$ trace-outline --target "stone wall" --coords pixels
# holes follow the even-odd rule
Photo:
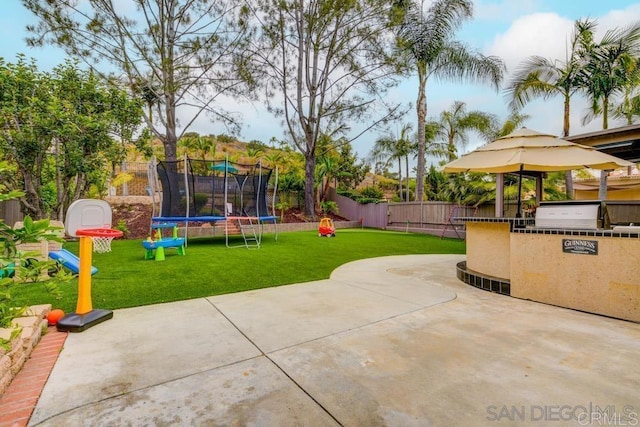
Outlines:
[[[47,326],[47,321],[46,316],[51,310],[51,305],[48,304],[44,305],[31,306],[27,311],[24,316],[13,320],[14,324],[22,328],[21,332],[18,336],[11,340],[11,329],[0,328],[0,339],[10,340],[9,349],[0,347],[0,396],[5,392],[9,385],[28,359]]]
[[[209,224],[206,224],[200,227],[188,227],[188,235],[190,238],[199,237],[224,236],[224,226],[213,226]],[[303,231],[317,230],[319,226],[319,222],[305,222],[301,223],[289,223],[277,224],[277,229],[278,233],[286,232]],[[353,228],[360,227],[360,221],[335,221],[334,225],[336,229]],[[263,229],[263,233],[274,233],[274,227],[273,223],[265,223]],[[180,236],[184,236],[184,228],[180,226],[179,230]]]

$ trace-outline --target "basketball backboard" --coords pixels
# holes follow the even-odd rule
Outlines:
[[[111,229],[112,225],[112,211],[110,206],[106,201],[97,199],[79,199],[72,203],[69,207],[67,211],[65,223],[65,230],[68,235],[73,237],[77,237],[76,231],[80,229],[103,228]]]

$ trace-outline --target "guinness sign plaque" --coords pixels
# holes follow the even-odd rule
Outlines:
[[[565,239],[562,240],[563,250],[564,253],[578,254],[597,255],[598,253],[598,241],[594,240]]]

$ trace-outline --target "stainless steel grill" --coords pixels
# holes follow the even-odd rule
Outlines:
[[[535,227],[540,228],[571,229],[585,229],[589,230],[610,228],[609,218],[605,203],[601,201],[587,201],[580,200],[576,201],[542,202],[536,211],[535,220]]]

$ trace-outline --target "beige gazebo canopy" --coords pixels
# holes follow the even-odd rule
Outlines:
[[[530,172],[546,172],[590,168],[604,170],[635,166],[630,162],[598,151],[592,147],[582,145],[570,142],[554,136],[525,128],[521,128],[511,133],[477,149],[445,165],[443,170],[450,173],[471,171],[475,172],[498,173],[519,173],[521,178],[523,173]],[[497,184],[497,200],[502,200],[503,194],[503,188]],[[521,189],[519,185],[518,198],[518,215],[520,211],[520,193]]]
[[[463,156],[447,164],[444,168],[444,172],[464,172],[468,171],[494,173],[504,173],[526,171],[546,172],[589,168],[605,170],[633,166],[631,162],[600,152],[591,147],[570,142],[557,137],[525,128],[521,128],[506,136],[502,137]]]

